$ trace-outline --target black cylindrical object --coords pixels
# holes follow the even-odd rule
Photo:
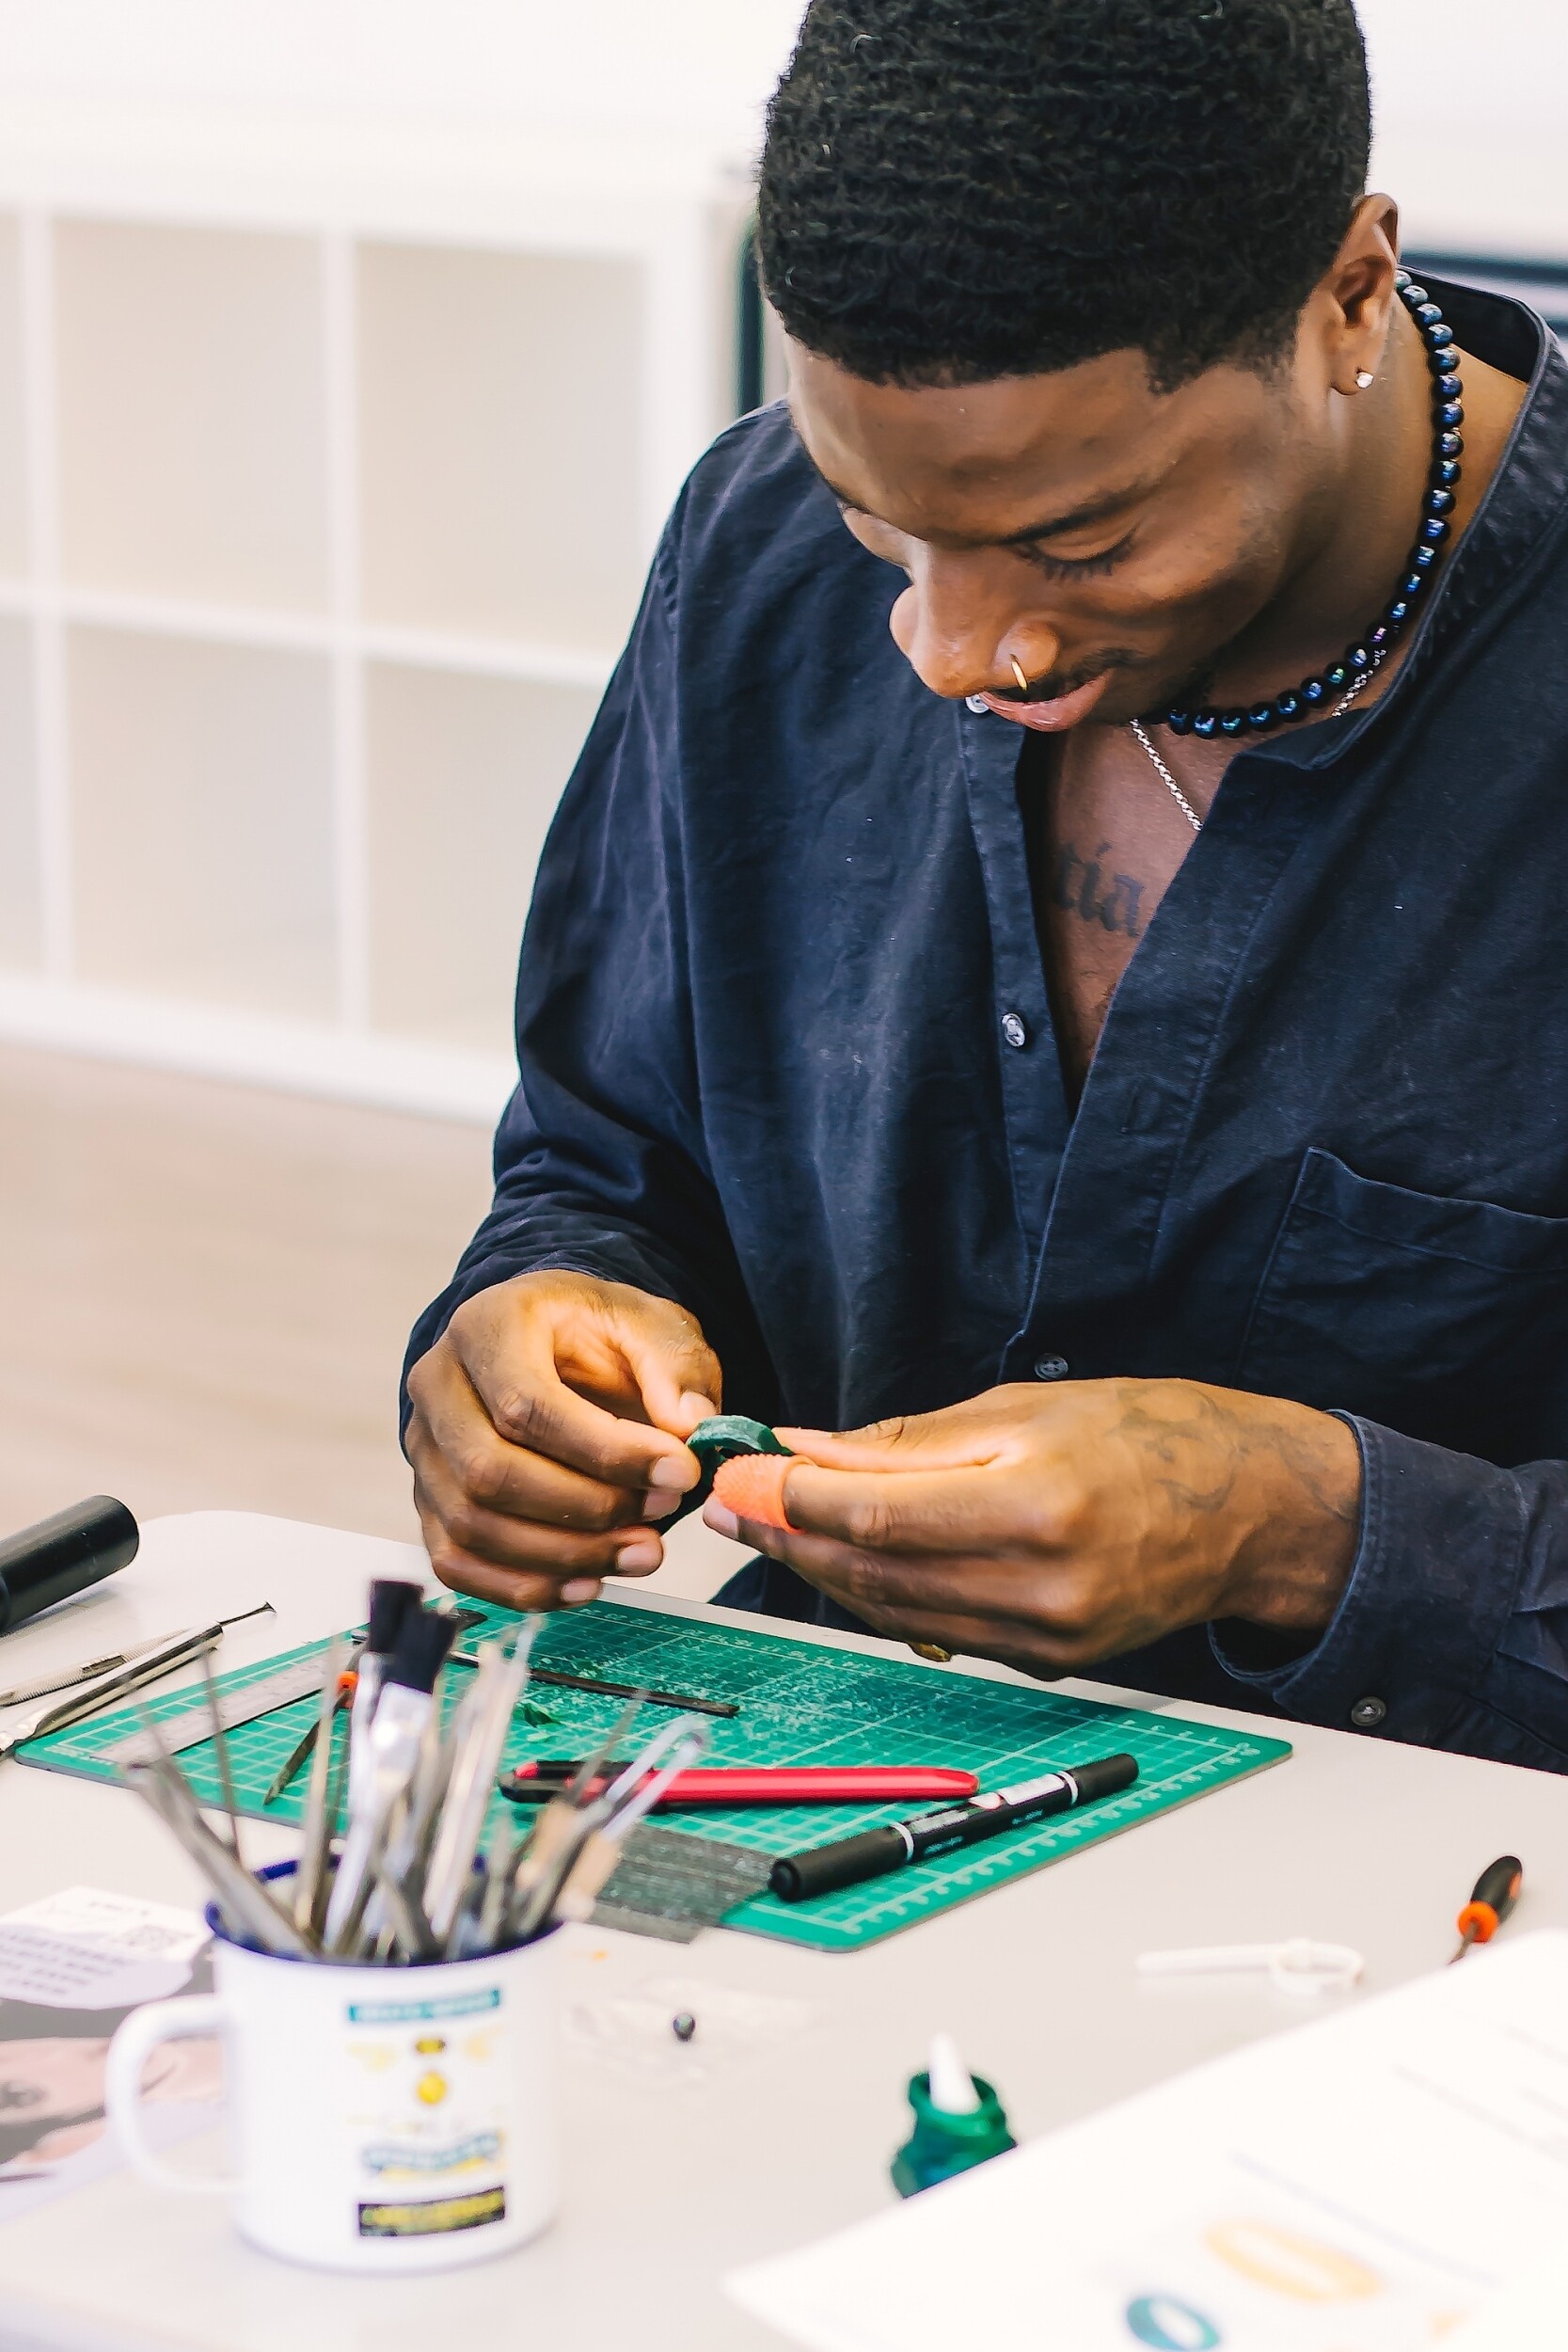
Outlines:
[[[0,1634],[9,1631],[45,1609],[71,1597],[121,1568],[135,1557],[140,1541],[137,1524],[127,1506],[111,1497],[92,1497],[0,1542]]]

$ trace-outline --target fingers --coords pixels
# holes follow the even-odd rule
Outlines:
[[[1080,1562],[1027,1568],[1015,1559],[963,1554],[911,1557],[870,1551],[828,1537],[739,1518],[715,1500],[705,1507],[704,1519],[718,1532],[783,1562],[870,1623],[904,1640],[934,1640],[955,1646],[944,1635],[914,1629],[938,1620],[963,1629],[959,1645],[969,1654],[1013,1659],[1024,1654],[1048,1658],[1053,1667],[1095,1654],[1085,1636],[1093,1576]]]
[[[410,1426],[409,1448],[417,1504],[440,1523],[450,1543],[460,1552],[498,1566],[545,1571],[562,1577],[582,1573],[648,1573],[659,1565],[663,1550],[656,1529],[642,1520],[628,1519],[624,1507],[615,1523],[600,1533],[577,1529],[492,1508],[479,1501],[459,1482],[437,1450],[427,1445]]]
[[[908,1644],[931,1643],[958,1655],[994,1660],[1048,1680],[1088,1661],[1098,1653],[1074,1631],[1043,1619],[1036,1610],[1020,1610],[1016,1575],[977,1591],[965,1574],[941,1583],[925,1569],[906,1568],[900,1576],[882,1573],[890,1565],[822,1538],[783,1534],[760,1522],[736,1521],[732,1514],[710,1504],[705,1515],[718,1531],[783,1561],[880,1634]]]
[[[627,1318],[594,1311],[600,1301],[570,1293],[530,1295],[505,1285],[500,1295],[482,1294],[454,1313],[446,1339],[495,1436],[505,1444],[549,1459],[623,1490],[639,1492],[658,1486],[678,1496],[695,1484],[701,1471],[695,1458],[659,1427],[626,1415],[644,1407],[643,1380],[652,1377],[658,1350],[651,1339],[627,1332]],[[687,1386],[682,1360],[658,1393],[667,1415],[677,1417]],[[692,1352],[673,1322],[670,1331],[684,1359]],[[595,1402],[583,1390],[611,1399],[619,1411]],[[627,1352],[628,1337],[635,1343],[641,1377]]]
[[[804,1533],[831,1537],[863,1551],[902,1553],[941,1560],[1050,1551],[1064,1541],[1072,1520],[1076,1500],[1064,1482],[1039,1476],[1034,1488],[1021,1493],[1021,1482],[983,1466],[918,1470],[859,1471],[796,1461],[783,1484],[783,1503],[789,1526]]]
[[[825,1467],[847,1470],[893,1470],[960,1468],[993,1461],[1006,1445],[1006,1411],[998,1406],[1009,1392],[1002,1391],[927,1415],[895,1416],[855,1431],[842,1433],[779,1427],[776,1433],[791,1451]],[[1031,1409],[1038,1403],[1036,1391],[1021,1391]]]
[[[520,1612],[549,1611],[584,1605],[598,1597],[603,1586],[597,1579],[582,1575],[561,1579],[499,1567],[466,1552],[451,1540],[440,1518],[415,1496],[431,1562],[440,1581],[458,1592]]]
[[[468,1299],[408,1378],[411,1413],[404,1448],[414,1470],[417,1503],[436,1572],[457,1588],[520,1608],[593,1598],[604,1575],[649,1575],[664,1556],[657,1527],[701,1475],[696,1458],[677,1439],[711,1412],[720,1391],[719,1368],[691,1316],[671,1303],[580,1275],[547,1273],[518,1278]]]
[[[626,1360],[636,1382],[647,1418],[654,1426],[684,1439],[699,1422],[718,1413],[721,1384],[718,1362],[693,1325],[689,1331],[656,1327],[649,1318],[641,1316],[617,1333]]]
[[[404,1450],[438,1510],[451,1503],[482,1519],[536,1520],[559,1534],[599,1534],[642,1517],[641,1496],[626,1486],[589,1477],[534,1451],[506,1442],[497,1432],[454,1352],[436,1349],[417,1369],[409,1383],[413,1407]]]

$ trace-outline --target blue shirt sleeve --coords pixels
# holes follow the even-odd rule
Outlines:
[[[636,624],[546,839],[523,942],[515,1009],[519,1079],[495,1137],[493,1202],[444,1291],[417,1322],[404,1373],[434,1343],[462,1301],[522,1272],[571,1268],[674,1299],[694,1312],[720,1359],[756,1359],[759,1345],[705,1155],[687,957],[677,678],[677,564],[682,508],[677,506],[655,563]]]
[[[1356,1437],[1363,1466],[1362,1520],[1356,1560],[1337,1613],[1315,1647],[1274,1669],[1249,1667],[1217,1633],[1212,1637],[1222,1663],[1237,1683],[1265,1692],[1292,1718],[1544,1769],[1568,1769],[1568,1462],[1542,1461],[1509,1470],[1349,1415],[1340,1415]]]

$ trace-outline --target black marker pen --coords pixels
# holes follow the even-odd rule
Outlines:
[[[769,1888],[784,1901],[797,1901],[822,1895],[882,1875],[919,1860],[957,1850],[1118,1792],[1138,1778],[1137,1759],[1128,1754],[1119,1754],[1069,1769],[1061,1769],[1040,1778],[843,1839],[773,1863]]]

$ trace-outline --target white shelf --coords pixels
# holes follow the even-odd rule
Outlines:
[[[515,954],[541,840],[630,622],[657,530],[683,474],[729,413],[735,258],[747,190],[713,155],[646,141],[451,135],[237,119],[153,124],[44,106],[0,117],[0,1035],[467,1117],[492,1117],[506,1094]]]
[[[54,254],[60,575],[69,584],[325,613],[329,595],[319,250],[309,238],[71,219],[56,225]]]
[[[0,572],[24,572],[28,566],[28,488],[26,476],[20,232],[16,217],[0,215]]]
[[[32,720],[33,650],[28,624],[8,615],[0,618],[0,969],[36,969],[41,961],[43,947],[41,877],[36,778],[36,750]]]
[[[72,628],[67,639],[69,777],[73,849],[75,973],[83,981],[277,1015],[333,1019],[337,1009],[332,840],[331,676],[325,663],[307,655]]]
[[[503,1056],[509,1052],[516,957],[531,877],[549,818],[594,713],[594,696],[574,690],[377,663],[366,677],[365,729],[371,923],[370,1016],[374,1029]],[[465,811],[463,827],[450,821],[453,805]]]
[[[386,660],[429,668],[603,691],[620,648],[559,645],[515,639],[456,635],[437,629],[402,628],[295,615],[285,612],[87,589],[45,589],[24,579],[0,577],[0,613],[25,617],[42,613],[59,621],[201,642],[332,655],[341,651],[359,660]]]
[[[361,247],[357,273],[362,599],[367,620],[388,626],[565,645],[596,637],[621,641],[635,611],[645,557],[638,480],[639,404],[642,381],[642,273],[629,261],[371,244]]]

